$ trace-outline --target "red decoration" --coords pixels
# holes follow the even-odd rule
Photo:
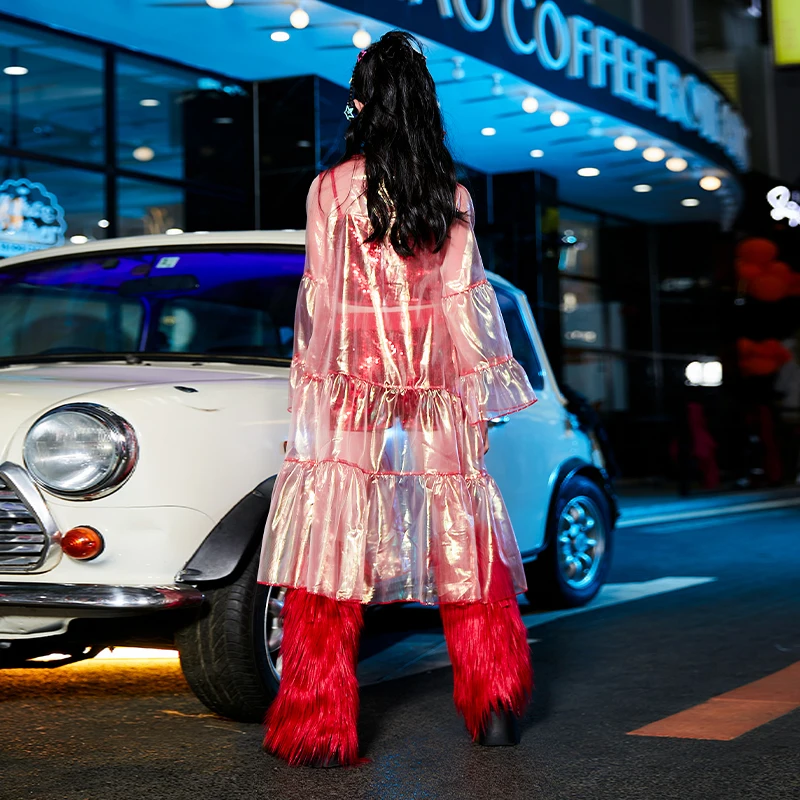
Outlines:
[[[771,375],[776,372],[786,363],[792,359],[792,353],[777,340],[773,339],[758,342],[745,338],[740,338],[737,342],[737,347],[741,374],[746,377]]]
[[[763,265],[765,265],[774,260],[778,255],[778,249],[776,245],[769,240],[761,238],[749,238],[744,240],[737,245],[736,254],[737,258],[743,261]]]
[[[784,262],[774,261],[760,269],[760,274],[748,280],[747,292],[754,298],[764,302],[776,302],[787,296],[789,292],[789,286],[792,275],[790,268]]]

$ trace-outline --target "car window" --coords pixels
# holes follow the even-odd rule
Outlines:
[[[210,248],[182,249],[178,246],[162,250],[143,248],[36,261],[0,270],[0,358],[10,359],[77,354],[167,353],[185,357],[205,355],[246,359],[291,359],[293,342],[294,308],[305,259],[300,248]]]
[[[541,390],[544,384],[541,366],[530,336],[521,316],[518,304],[512,296],[500,288],[495,287],[498,302],[506,327],[513,354],[515,358],[526,372],[534,390]]]

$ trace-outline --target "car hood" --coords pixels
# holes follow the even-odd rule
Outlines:
[[[206,410],[217,409],[236,383],[258,381],[287,382],[289,369],[251,365],[172,362],[135,364],[116,363],[73,363],[13,365],[0,369],[0,441],[7,442],[22,423],[31,422],[46,410],[61,403],[77,402],[103,392],[103,399],[112,400],[114,391],[124,392],[147,387],[163,387],[175,399],[188,407]],[[183,387],[177,393],[174,387]]]

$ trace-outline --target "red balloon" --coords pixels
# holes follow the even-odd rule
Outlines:
[[[760,301],[765,302],[776,302],[787,296],[788,292],[788,276],[774,275],[768,273],[764,273],[749,282],[747,291],[751,296]]]
[[[744,240],[737,245],[736,254],[738,259],[745,261],[764,265],[776,259],[778,252],[777,246],[769,240],[761,238],[749,238]]]
[[[739,279],[745,281],[749,281],[760,275],[762,270],[761,265],[748,261],[738,260],[736,263],[736,271]]]
[[[778,340],[772,339],[758,342],[745,338],[740,338],[737,342],[737,347],[741,374],[746,377],[753,376],[763,376],[775,373],[788,361],[792,359],[792,354]]]

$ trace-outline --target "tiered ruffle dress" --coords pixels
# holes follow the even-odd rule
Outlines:
[[[298,298],[290,389],[291,425],[285,461],[277,477],[261,553],[259,583],[297,587],[335,599],[376,603],[418,601],[423,603],[484,601],[525,591],[526,586],[518,547],[502,496],[483,464],[481,422],[524,408],[536,401],[527,376],[513,356],[494,292],[486,278],[473,231],[474,213],[468,191],[459,185],[456,202],[468,220],[454,222],[444,248],[439,253],[421,252],[411,258],[399,257],[388,242],[370,243],[363,158],[356,158],[317,177],[309,191],[307,208],[306,265]],[[499,571],[491,566],[498,558],[508,569]],[[501,572],[505,586],[491,586]]]

